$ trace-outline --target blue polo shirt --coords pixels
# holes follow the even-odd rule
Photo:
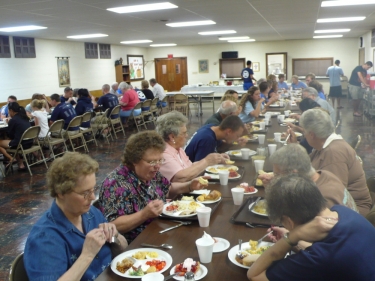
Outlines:
[[[205,158],[208,154],[217,152],[217,147],[220,141],[216,139],[216,136],[214,132],[211,128],[214,124],[209,124],[202,127],[194,134],[190,140],[189,139],[185,148],[185,152],[189,158],[191,162],[195,162]]]
[[[286,82],[285,81],[281,83],[279,81],[278,83],[278,88],[281,89],[289,89],[289,88]]]
[[[103,111],[108,110],[106,109],[110,108],[108,115],[108,117],[110,113],[113,109],[113,108],[119,104],[118,97],[112,94],[106,94],[99,98],[99,99],[97,102],[97,104],[102,106],[103,107]],[[114,119],[118,118],[118,115],[116,115],[111,117]]]
[[[73,118],[77,116],[76,112],[72,105],[64,103],[59,103],[52,112],[50,120],[53,122],[56,122],[54,121],[62,119],[65,121],[64,128],[66,130],[70,122]],[[76,127],[71,129],[72,131],[79,130],[79,127]]]
[[[4,105],[1,109],[1,114],[6,116],[7,118],[9,115],[8,108],[8,104]]]
[[[300,81],[299,80],[297,84],[292,83],[291,85],[293,90],[297,89],[306,88],[307,88],[307,85],[304,83]]]
[[[84,233],[80,232],[66,217],[54,200],[51,207],[37,222],[33,227],[26,242],[24,254],[24,258],[25,268],[30,281],[54,281],[60,278],[73,264],[81,255],[82,249],[87,233],[96,228],[102,223],[106,222],[105,218],[99,210],[92,206],[87,213],[82,215],[82,225]],[[110,265],[112,257],[110,246],[107,242],[100,250],[97,255],[93,260],[81,279],[83,281],[94,280]]]

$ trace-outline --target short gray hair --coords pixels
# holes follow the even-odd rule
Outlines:
[[[107,84],[105,84],[102,86],[102,90],[107,91],[111,90],[110,89],[110,86]]]
[[[319,108],[313,108],[315,109],[310,109],[306,111],[301,115],[300,120],[300,124],[306,133],[313,132],[317,138],[324,139],[328,138],[334,131],[334,126],[331,119],[330,115],[325,111]]]
[[[308,177],[312,175],[315,171],[315,170],[311,165],[310,157],[309,157],[305,148],[298,144],[289,144],[275,151],[270,158],[270,160],[273,165],[277,165],[280,170],[282,170],[282,173],[298,173],[304,175]]]
[[[220,105],[220,107],[218,111],[219,113],[227,116],[231,114],[232,113],[237,111],[237,107],[236,103],[230,100],[224,100]]]
[[[165,114],[157,118],[156,125],[156,130],[166,142],[167,141],[169,140],[169,135],[172,134],[176,136],[180,134],[180,129],[181,127],[186,125],[188,121],[188,119],[181,113],[177,111],[172,111],[170,112]]]
[[[302,93],[307,93],[309,97],[310,96],[313,96],[314,98],[314,99],[318,97],[318,93],[316,89],[312,87],[306,87],[308,88],[304,88],[302,91]]]
[[[122,92],[122,90],[126,90],[130,89],[130,85],[129,84],[125,82],[121,82],[118,87]]]
[[[117,83],[119,82],[115,82],[113,83],[112,83],[111,87],[120,85]]]
[[[260,78],[257,82],[257,86],[258,85],[263,82],[267,82],[268,81],[264,78]]]

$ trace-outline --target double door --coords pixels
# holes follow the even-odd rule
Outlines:
[[[155,64],[155,77],[158,83],[163,86],[165,90],[170,91],[180,91],[183,86],[188,84],[187,67],[187,57],[181,57],[179,58],[154,58]]]

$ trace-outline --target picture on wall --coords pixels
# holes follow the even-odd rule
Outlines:
[[[69,63],[69,59],[67,58],[57,58],[58,77],[59,88],[60,87],[66,87],[71,85],[70,76]]]
[[[143,80],[144,78],[144,64],[143,55],[129,55],[127,56],[130,74],[130,80]]]
[[[259,72],[260,70],[260,63],[258,62],[253,62],[252,64],[252,68],[254,72]]]
[[[202,60],[198,60],[199,73],[209,73],[209,67],[208,60],[206,59]]]

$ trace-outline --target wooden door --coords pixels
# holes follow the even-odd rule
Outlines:
[[[187,57],[180,57],[178,58],[154,58],[155,64],[155,72],[156,76],[155,77],[158,83],[163,86],[165,90],[170,91],[180,91],[183,86],[188,84],[187,69]]]

